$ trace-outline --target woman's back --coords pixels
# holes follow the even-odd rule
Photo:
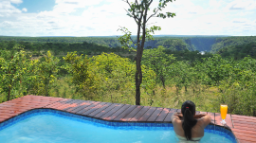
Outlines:
[[[209,115],[203,114],[196,115],[195,106],[195,104],[191,101],[187,100],[187,101],[183,103],[181,109],[181,113],[175,113],[172,117],[172,121],[174,128],[174,130],[176,134],[179,139],[187,142],[188,141],[200,141],[200,140],[204,135],[204,129],[211,121],[211,119]]]
[[[204,136],[204,129],[211,121],[211,119],[209,115],[198,115],[196,116],[201,116],[201,118],[197,119],[197,121],[196,125],[192,127],[191,131],[191,135],[192,139],[195,138],[200,138]],[[186,138],[185,135],[184,131],[182,127],[183,120],[180,119],[176,117],[176,120],[174,117],[173,122],[175,132],[178,136]]]

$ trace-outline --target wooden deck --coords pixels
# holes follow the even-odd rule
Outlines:
[[[71,113],[86,116],[104,120],[110,121],[123,122],[121,121],[130,122],[146,122],[171,123],[171,118],[172,114],[176,112],[180,112],[180,109],[174,109],[154,107],[145,106],[141,106],[122,104],[101,102],[78,100],[39,96],[28,95],[23,97],[11,100],[0,104],[0,122],[3,122],[8,119],[18,115],[29,110],[39,108],[50,108]],[[243,116],[237,115],[229,115],[228,113],[226,120],[227,124],[225,127],[231,129],[236,137],[240,143],[256,143],[256,117]],[[221,118],[220,113],[200,112],[196,113],[205,113],[210,115],[212,119],[212,124],[223,126],[220,124]]]

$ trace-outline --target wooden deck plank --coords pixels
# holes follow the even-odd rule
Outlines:
[[[36,108],[41,107],[44,105],[36,104],[30,104],[26,106],[20,105],[22,106],[15,105],[5,106],[1,106],[0,109],[4,109],[13,108],[23,108],[32,107]]]
[[[116,107],[118,107],[116,108],[120,107],[124,105],[120,104],[115,103],[111,105],[97,114],[93,117],[98,118],[100,118],[109,112]]]
[[[243,126],[238,126],[234,125],[234,128],[237,129],[241,130],[242,132],[243,130],[250,131],[256,131],[256,128],[254,128],[246,126],[247,127]]]
[[[152,115],[147,119],[147,121],[152,122],[154,122],[163,110],[163,108],[156,108],[156,109]]]
[[[137,121],[142,122],[146,122],[149,118],[155,111],[157,108],[155,107],[150,107],[146,113],[142,116],[137,119]],[[137,115],[136,114],[136,116],[137,116]]]
[[[86,102],[86,101],[83,101],[83,100],[74,100],[74,102],[67,107],[63,109],[62,109],[63,111],[68,111],[69,112],[70,110],[73,110],[74,108],[79,107],[81,105],[81,103]],[[88,102],[88,101],[87,102]]]
[[[69,101],[71,99],[62,99],[64,100],[57,101],[52,104],[51,104],[47,106],[44,107],[46,108],[54,108],[62,105],[66,103],[65,102]]]
[[[133,111],[137,106],[133,105],[130,105],[130,107],[122,112],[123,113],[117,112],[116,113],[120,114],[116,116],[116,118],[111,119],[114,121],[120,121],[120,119],[125,117]]]
[[[256,123],[256,119],[247,119],[241,118],[237,119],[233,119],[232,115],[231,118],[232,116],[232,121],[235,122],[243,121],[246,122],[252,122]]]
[[[221,114],[220,113],[216,113],[214,114],[215,120],[215,124],[219,125],[220,126],[225,126],[231,128],[233,128],[233,123],[232,123],[230,114],[227,114],[226,117],[225,122],[226,120],[226,125],[221,124],[222,118],[221,119]]]
[[[164,120],[164,122],[168,122],[171,123],[172,122],[171,118],[173,114],[177,112],[179,110],[175,109],[168,109],[170,110],[168,114]],[[180,112],[178,112],[178,113],[179,113]]]
[[[245,121],[239,120],[233,120],[233,124],[243,124],[252,125],[256,125],[256,121],[254,122]]]
[[[254,138],[256,142],[256,137],[255,131],[253,134],[249,134],[245,132],[241,131],[233,131],[233,133],[238,134],[241,136],[247,137]]]
[[[233,113],[232,118],[235,119],[250,119],[255,120],[255,117],[251,116],[238,115],[234,115]]]
[[[65,108],[74,102],[75,101],[71,99],[69,100],[62,105],[55,107],[54,108],[58,110],[61,110]]]
[[[241,140],[238,139],[240,143],[256,143],[256,141],[250,141],[239,139]]]
[[[87,101],[89,102],[83,102],[79,104],[81,105],[70,109],[65,110],[72,113],[76,113],[81,110],[93,104],[95,102],[91,101]]]
[[[155,121],[158,122],[163,122],[166,117],[170,111],[168,108],[164,108],[160,114]]]
[[[44,99],[16,99],[18,100],[14,100],[11,102],[17,102],[15,103],[20,102],[56,102],[54,100]]]
[[[34,104],[43,104],[46,103],[44,104],[51,103],[53,102],[51,101],[47,101],[43,102],[37,101],[39,102],[33,102],[19,101],[13,101],[15,102],[4,103],[0,104],[0,106],[13,105],[25,105],[33,103]]]
[[[247,135],[241,134],[236,133],[238,132],[234,132],[234,134],[238,139],[254,142],[252,141],[256,141],[256,137],[252,137]]]
[[[136,106],[134,110],[133,110],[128,114],[125,116],[124,116],[119,119],[121,121],[128,121],[133,117],[141,110],[143,109],[143,106]]]
[[[43,107],[44,108],[53,108],[53,110],[55,106],[56,107],[63,105],[63,103],[55,102],[56,103],[49,104]]]
[[[256,130],[256,125],[244,124],[236,123],[235,122],[234,127],[236,126],[237,127],[244,127],[255,128]]]
[[[101,102],[95,106],[92,107],[88,110],[81,113],[79,114],[87,116],[92,113],[102,108],[102,107],[106,107],[107,103],[105,102]]]
[[[8,114],[21,113],[25,111],[27,111],[27,109],[17,109],[19,110],[15,109],[17,110],[13,109],[9,109],[7,110],[2,110],[0,111],[0,115],[4,114]]]
[[[59,104],[52,105],[51,108],[55,109],[61,106],[68,104],[70,102],[72,102],[72,99],[68,99],[66,100],[56,101],[58,102],[55,102]]]
[[[73,107],[77,107],[79,104],[80,103],[83,101],[74,100],[70,100],[72,101],[68,102],[61,106],[55,108],[55,109],[67,111],[66,110]]]
[[[116,107],[107,113],[102,116],[101,119],[106,120],[112,120],[118,116],[130,107],[132,105],[129,105],[125,104],[125,105],[118,107]]]
[[[0,110],[10,110],[8,109],[20,110],[24,109],[28,110],[36,108],[36,106],[32,106],[22,107],[15,106],[11,107],[1,107]]]
[[[144,106],[135,116],[129,119],[129,121],[133,122],[137,122],[140,121],[140,122],[144,121],[145,122],[146,121],[147,117],[145,116],[146,119],[142,120],[144,119],[142,118],[151,107],[147,106]]]
[[[252,134],[256,135],[256,131],[254,131],[242,130],[234,128],[232,128],[232,131],[235,132],[239,132],[247,134]]]
[[[19,114],[23,112],[17,112],[15,113],[1,113],[0,117],[6,117],[10,118]]]
[[[105,104],[98,109],[93,112],[89,114],[89,116],[94,117],[96,116],[94,115],[96,115],[107,108],[113,104],[111,103],[107,103]]]
[[[79,114],[83,115],[81,114],[91,109],[101,103],[102,102],[92,102],[92,104],[84,108],[83,108],[80,110],[74,113]]]

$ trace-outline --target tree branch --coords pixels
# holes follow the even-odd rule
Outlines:
[[[138,24],[137,18],[138,19],[135,15],[134,15],[130,17],[134,18],[135,22]],[[126,9],[125,9],[128,14],[130,14]]]
[[[128,0],[126,0],[126,4],[127,2],[131,9],[132,7]],[[135,10],[133,10],[133,16],[137,19],[138,19],[136,15],[134,14]],[[124,1],[125,0],[123,0],[123,1]]]
[[[155,17],[155,16],[157,13],[159,9],[157,9],[154,14],[151,15],[146,21],[147,23],[149,19],[153,17]]]

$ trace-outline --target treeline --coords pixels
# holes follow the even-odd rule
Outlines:
[[[214,53],[216,53],[217,52],[223,48],[228,47],[232,47],[245,45],[249,43],[255,42],[256,40],[256,36],[234,36],[232,37],[218,38],[217,37],[216,42],[213,46],[212,44],[211,52]]]
[[[245,115],[256,116],[256,100],[256,86],[255,82],[256,74],[256,60],[250,57],[246,57],[238,60],[222,58],[220,55],[213,55],[208,53],[204,55],[188,51],[180,52],[169,50],[160,45],[158,48],[150,49],[146,49],[143,54],[142,61],[142,68],[143,78],[141,88],[141,105],[148,106],[175,108],[179,108],[184,101],[189,99],[195,102],[199,111],[219,112],[219,104],[224,103],[229,104],[229,113]],[[29,94],[60,97],[76,99],[81,99],[98,101],[131,104],[135,104],[135,86],[134,81],[135,67],[135,63],[129,59],[121,57],[113,53],[108,54],[104,53],[90,57],[86,55],[80,55],[75,52],[68,52],[61,60],[53,55],[53,52],[49,51],[41,58],[31,60],[32,54],[26,51],[23,51],[21,47],[14,46],[13,50],[0,50],[0,102],[2,102]],[[190,60],[193,56],[194,60]]]
[[[191,36],[192,37],[154,37],[154,40],[150,40],[145,42],[145,44],[144,48],[146,49],[150,49],[155,48],[159,46],[164,46],[164,47],[173,51],[181,51],[185,50],[194,51],[205,51],[213,53],[216,53],[223,48],[227,47],[228,46],[237,46],[247,44],[256,41],[256,36],[236,36],[228,37],[210,36],[200,37],[194,36],[195,37]],[[0,37],[0,41],[14,41],[18,43],[20,42],[39,43],[54,43],[63,44],[65,45],[66,43],[71,44],[80,44],[84,43],[91,44],[90,46],[96,45],[104,47],[112,48],[116,48],[121,47],[120,41],[118,41],[118,37],[111,37]],[[133,43],[136,43],[136,37],[132,37]],[[136,46],[132,45],[130,45],[134,48],[136,48]]]
[[[249,43],[240,45],[232,46],[227,46],[219,50],[218,53],[219,54],[223,57],[230,59],[234,58],[235,60],[239,60],[244,58],[245,57],[249,55],[251,57],[255,59],[256,59],[256,42],[253,42]]]
[[[79,51],[78,53],[79,55],[82,54],[90,55],[96,52],[129,52],[129,50],[125,50],[120,47],[112,48],[106,47],[108,46],[103,46],[93,43],[89,43],[85,42],[81,43],[46,43],[34,42],[36,43],[30,42],[26,42],[20,41],[22,42],[10,41],[3,41],[1,42],[0,43],[0,49],[4,49],[9,50],[13,49],[13,47],[20,48],[29,51],[33,52],[33,55],[38,56],[45,54],[49,50],[53,52],[53,55],[64,55],[68,52],[75,51]]]

